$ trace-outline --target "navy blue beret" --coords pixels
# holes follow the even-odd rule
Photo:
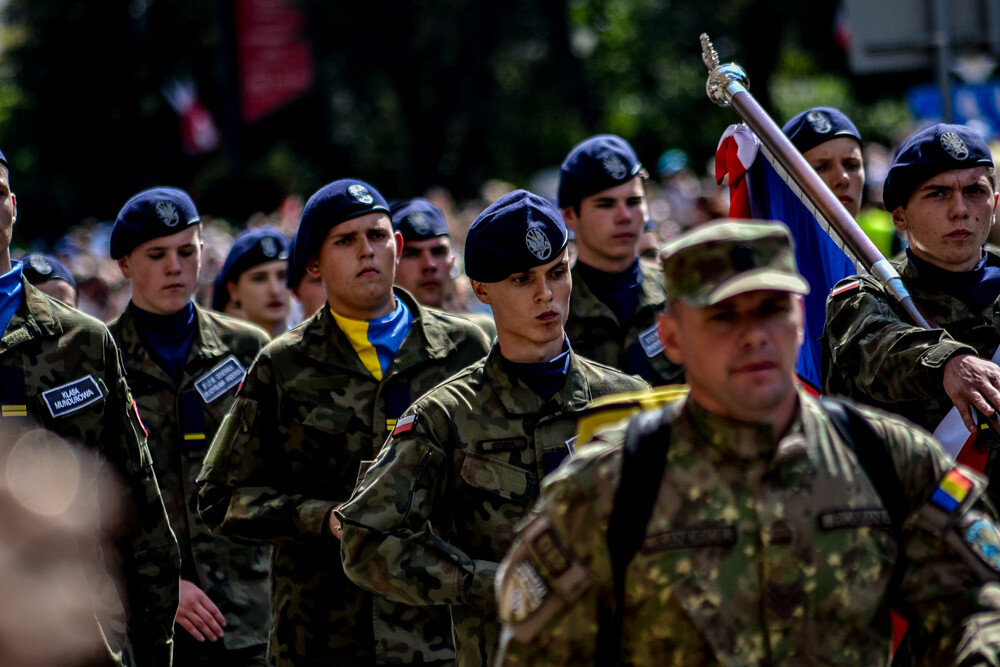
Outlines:
[[[341,179],[325,186],[311,196],[304,207],[299,229],[296,235],[295,250],[297,260],[306,262],[317,254],[323,240],[330,229],[343,222],[378,211],[390,213],[389,207],[382,195],[372,186],[362,181],[354,179]]]
[[[441,236],[449,236],[449,230],[443,213],[429,201],[423,198],[416,198],[394,203],[391,207],[392,222],[394,230],[399,232],[405,241],[419,241]]]
[[[169,187],[157,187],[140,192],[128,200],[119,213],[113,226],[110,238],[110,254],[112,259],[119,259],[127,255],[137,246],[149,240],[177,233],[192,225],[199,223],[200,219],[194,203],[188,194],[180,189]]]
[[[306,273],[306,261],[300,260],[295,250],[298,234],[298,230],[293,236],[289,244],[288,270],[286,276],[286,284],[289,289],[293,289],[299,285]]]
[[[642,170],[642,166],[630,144],[620,137],[613,135],[595,135],[574,147],[564,161],[561,167],[557,198],[559,208],[578,205],[583,198],[631,180]]]
[[[524,190],[516,190],[499,199],[484,210],[471,225],[465,243],[465,270],[469,278],[482,282],[498,282],[512,275],[553,261],[566,247],[568,235],[560,210],[547,200]]]
[[[883,184],[883,203],[887,211],[892,211],[899,206],[906,204],[914,190],[921,184],[939,173],[954,169],[964,169],[979,166],[993,167],[994,163],[989,149],[984,139],[975,131],[963,125],[937,124],[914,133],[903,142],[897,151]]]
[[[246,231],[239,235],[234,242],[220,271],[223,281],[238,281],[241,274],[250,269],[261,264],[288,259],[288,242],[280,231],[272,227],[263,227]]]
[[[76,288],[77,284],[70,270],[56,258],[48,255],[40,254],[31,254],[22,258],[23,268],[23,274],[29,283],[37,285],[55,279],[64,280]]]
[[[860,145],[862,141],[860,133],[851,120],[838,109],[830,107],[814,107],[798,114],[791,119],[781,129],[801,154],[823,143],[839,137],[849,137],[855,139]]]

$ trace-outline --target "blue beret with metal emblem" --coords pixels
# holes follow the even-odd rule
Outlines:
[[[393,228],[400,233],[405,241],[421,241],[440,236],[449,236],[449,230],[443,212],[425,198],[415,198],[394,203],[390,206]]]
[[[152,239],[172,235],[200,222],[197,210],[190,196],[182,190],[170,187],[156,187],[141,192],[130,198],[119,212],[112,229],[109,246],[111,258],[116,260],[126,256],[137,246]]]
[[[328,232],[337,225],[343,222],[375,212],[384,212],[389,215],[391,210],[382,195],[372,186],[362,181],[354,179],[341,179],[325,186],[311,196],[304,207],[298,232],[297,231],[294,251],[297,261],[307,262],[313,257],[317,255],[322,242]]]
[[[561,212],[548,200],[524,190],[517,190],[504,196],[485,209],[471,225],[466,239],[464,260],[466,273],[471,279],[486,283],[502,281],[510,276],[553,261],[561,254],[567,244],[568,236]]]
[[[615,135],[596,135],[582,142],[572,149],[561,166],[557,198],[559,208],[577,206],[583,198],[629,181],[642,171],[642,166],[633,148],[627,141]]]
[[[814,107],[798,114],[791,119],[783,126],[782,131],[801,153],[805,152],[821,144],[839,137],[848,137],[856,140],[859,144],[863,143],[859,131],[850,119],[838,109],[830,107]]]

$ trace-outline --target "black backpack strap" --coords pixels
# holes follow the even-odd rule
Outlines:
[[[614,665],[618,663],[624,605],[624,581],[627,567],[640,549],[661,484],[670,442],[671,424],[676,413],[676,407],[668,406],[656,411],[642,412],[631,420],[627,429],[623,448],[621,472],[608,527],[607,540],[613,576],[615,603],[614,610],[603,605],[600,610],[596,665]]]
[[[841,437],[845,440],[857,457],[862,468],[873,484],[891,518],[893,530],[898,537],[909,510],[903,486],[888,448],[858,408],[847,402],[831,398],[822,398],[821,403]]]

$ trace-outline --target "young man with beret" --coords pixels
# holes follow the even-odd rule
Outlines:
[[[542,198],[520,189],[501,198],[485,210],[470,227],[465,247],[466,266],[476,296],[492,308],[499,337],[487,357],[423,396],[402,416],[350,501],[337,512],[343,523],[342,553],[348,577],[364,587],[386,597],[411,604],[449,605],[459,666],[490,666],[500,633],[493,588],[496,566],[512,542],[514,529],[536,497],[539,481],[572,453],[577,416],[592,399],[608,394],[647,388],[645,382],[577,356],[564,333],[572,285],[568,264],[567,233],[559,210]]]
[[[920,130],[904,141],[895,155],[885,181],[883,199],[897,229],[906,232],[910,248],[893,261],[904,286],[936,328],[925,329],[912,325],[878,282],[869,277],[853,277],[839,283],[828,300],[824,346],[827,359],[824,384],[829,391],[899,414],[934,432],[953,407],[962,438],[978,429],[975,413],[989,418],[1000,405],[1000,367],[992,360],[1000,342],[1000,255],[984,246],[997,210],[996,172],[989,149],[982,137],[966,126],[939,124]],[[987,475],[999,449],[988,449]],[[991,491],[994,501],[1000,500],[1000,492],[993,483]]]
[[[648,176],[628,142],[616,135],[597,135],[582,142],[572,149],[561,166],[558,200],[567,227],[575,233],[578,258],[572,269],[573,290],[566,330],[576,353],[631,374],[637,374],[654,385],[683,383],[683,368],[665,357],[656,334],[656,320],[666,301],[661,273],[658,268],[640,262],[637,248],[644,225],[649,216],[645,188]]]
[[[893,645],[889,609],[896,608],[909,620],[916,665],[1000,665],[1000,536],[981,476],[953,462],[925,431],[880,411],[818,400],[797,385],[795,367],[803,332],[802,297],[810,288],[796,268],[790,233],[782,224],[743,221],[709,222],[666,244],[661,252],[671,304],[659,327],[667,355],[684,365],[690,391],[686,398],[605,431],[543,485],[540,500],[498,573],[499,610],[504,622],[499,665],[885,665]]]
[[[107,587],[101,600],[94,600],[95,632],[104,646],[92,665],[170,665],[173,642],[173,622],[177,607],[180,564],[176,540],[169,523],[140,420],[124,376],[119,349],[104,324],[40,292],[22,276],[23,264],[11,261],[9,248],[17,210],[6,159],[0,152],[0,371],[0,443],[12,445],[13,431],[39,426],[96,455],[101,465],[109,465],[123,482],[121,498],[101,498],[128,518],[126,525],[102,526],[105,538],[117,540],[119,554],[106,554],[98,559],[121,572],[127,588],[120,591]]]
[[[210,441],[234,401],[235,392],[247,369],[268,339],[258,327],[200,308],[193,300],[200,270],[202,250],[200,215],[186,192],[167,186],[141,191],[126,202],[116,218],[110,238],[110,254],[131,284],[132,298],[125,311],[109,326],[120,347],[128,380],[146,427],[153,464],[181,551],[180,601],[176,616],[175,657],[176,665],[264,665],[269,621],[267,576],[269,549],[233,544],[212,534],[198,515],[196,479]]]
[[[354,179],[342,179],[323,187],[307,201],[296,238],[295,256],[306,259],[307,273],[322,277],[329,305],[267,346],[249,372],[229,417],[215,438],[200,479],[202,516],[217,532],[236,541],[274,545],[272,606],[275,620],[268,657],[278,666],[446,663],[454,659],[447,616],[443,609],[407,607],[373,596],[348,580],[339,561],[339,521],[332,512],[350,497],[359,477],[415,398],[485,355],[488,344],[480,330],[466,319],[422,307],[407,292],[392,285],[402,245],[392,228],[387,203],[371,185]]]

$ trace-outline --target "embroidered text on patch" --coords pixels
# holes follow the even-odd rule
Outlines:
[[[75,412],[103,398],[104,394],[99,384],[91,374],[83,378],[44,392],[42,396],[52,416],[59,417]]]
[[[229,390],[242,382],[246,372],[238,360],[233,356],[229,356],[195,381],[195,387],[205,403],[211,403]]]

